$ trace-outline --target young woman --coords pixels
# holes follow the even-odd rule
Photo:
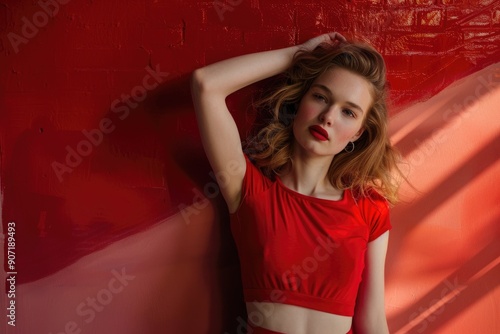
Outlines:
[[[369,45],[347,42],[343,35],[333,32],[316,37],[303,44],[282,49],[246,55],[219,62],[194,71],[192,79],[192,94],[205,151],[215,174],[221,176],[220,187],[231,215],[231,227],[240,256],[244,293],[248,314],[248,333],[327,334],[364,333],[388,333],[384,304],[384,267],[390,226],[388,204],[396,200],[396,187],[390,172],[396,167],[397,155],[391,146],[387,134],[387,112],[385,102],[385,67],[382,57]],[[224,101],[228,95],[250,84],[283,72],[287,80],[263,101],[274,113],[274,118],[251,142],[248,152],[244,154],[237,127]]]

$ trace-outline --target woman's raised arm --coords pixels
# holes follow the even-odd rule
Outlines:
[[[238,130],[225,102],[227,96],[240,89],[253,83],[280,73],[286,70],[291,64],[295,53],[300,49],[311,50],[323,42],[332,42],[336,40],[345,40],[343,36],[336,33],[322,35],[312,39],[301,45],[275,50],[245,55],[218,62],[194,71],[191,83],[191,88],[193,100],[204,148],[215,175],[220,175],[224,182],[218,182],[230,212],[236,211],[240,202],[242,181],[245,174],[245,162]]]

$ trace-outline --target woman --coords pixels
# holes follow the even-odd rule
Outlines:
[[[368,45],[348,43],[342,35],[334,32],[319,36],[297,46],[241,56],[216,63],[194,71],[192,79],[192,94],[204,147],[215,174],[221,176],[220,187],[231,215],[231,227],[240,258],[244,293],[248,314],[248,333],[328,334],[347,333],[389,333],[384,308],[384,269],[390,225],[388,203],[396,200],[396,187],[391,177],[391,170],[396,167],[397,156],[387,137],[387,112],[385,104],[385,67],[382,57]],[[263,104],[274,111],[274,119],[256,135],[247,154],[243,152],[238,130],[225,102],[226,96],[246,86],[285,71],[287,79]]]

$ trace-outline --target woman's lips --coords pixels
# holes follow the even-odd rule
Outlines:
[[[327,131],[322,128],[321,126],[316,125],[309,127],[309,130],[311,134],[312,135],[319,140],[323,141],[327,141],[329,136],[328,135]]]

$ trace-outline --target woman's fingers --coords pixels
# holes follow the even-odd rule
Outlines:
[[[332,33],[328,33],[328,35],[332,41],[338,40],[339,41],[345,42],[347,41],[345,37],[341,34],[337,32],[330,32]]]
[[[345,37],[341,34],[337,32],[332,32],[324,34],[323,34],[313,38],[309,40],[301,45],[303,49],[310,51],[322,43],[326,43],[333,44],[336,42],[345,42],[347,41]]]

